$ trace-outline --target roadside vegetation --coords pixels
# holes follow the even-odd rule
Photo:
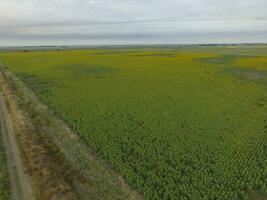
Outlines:
[[[203,50],[199,49],[145,50],[132,49],[108,50],[82,50],[39,52],[16,52],[0,54],[0,59],[5,65],[10,70],[33,90],[42,101],[72,128],[87,145],[100,155],[133,186],[144,195],[145,199],[176,199],[187,200],[207,199],[229,200],[246,199],[251,192],[263,195],[267,194],[266,168],[267,164],[267,95],[266,88],[267,56],[263,54],[262,48],[237,48],[234,50],[206,48]]]
[[[5,151],[3,143],[2,133],[0,133],[0,200],[9,200],[10,198],[10,192],[8,174],[6,162],[6,158]]]
[[[39,200],[62,199],[79,199],[84,200],[93,199],[118,200],[122,199],[135,200],[140,199],[140,195],[126,184],[119,174],[114,172],[103,160],[95,157],[95,153],[84,144],[68,127],[64,122],[56,117],[48,110],[47,106],[40,102],[34,93],[23,83],[9,71],[2,69],[0,75],[0,80],[8,107],[8,111],[14,123],[14,128],[21,152],[21,157],[24,161],[24,166],[28,176],[34,184],[32,185],[34,198]],[[27,185],[31,183],[23,182]]]

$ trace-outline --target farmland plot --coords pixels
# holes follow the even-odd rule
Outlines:
[[[10,70],[36,92],[39,98],[45,103],[76,132],[77,132],[84,142],[109,162],[111,166],[123,175],[127,182],[143,194],[145,199],[212,199],[229,200],[244,199],[251,193],[267,194],[266,170],[267,162],[267,143],[266,139],[267,119],[267,96],[266,87],[267,57],[262,54],[258,55],[243,55],[217,51],[186,50],[169,52],[158,49],[154,51],[130,51],[126,49],[121,51],[109,50],[99,50],[1,53],[0,59],[6,66]]]

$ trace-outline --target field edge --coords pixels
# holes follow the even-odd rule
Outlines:
[[[121,176],[111,168],[107,162],[97,155],[79,139],[77,135],[61,120],[57,118],[49,108],[38,99],[34,92],[30,89],[17,77],[13,73],[3,67],[1,71],[4,77],[4,81],[8,88],[17,94],[18,104],[23,111],[28,113],[34,125],[39,127],[41,135],[49,137],[61,151],[61,152],[74,169],[83,177],[82,180],[74,183],[72,181],[72,185],[81,198],[82,199],[86,199],[89,197],[96,199],[130,199],[134,200],[138,199],[142,199],[141,195],[127,184]],[[90,187],[88,190],[88,183]]]

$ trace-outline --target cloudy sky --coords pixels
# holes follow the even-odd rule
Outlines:
[[[250,42],[267,42],[267,0],[152,0],[0,0],[0,46],[13,45],[40,45],[101,44],[183,44],[206,43],[227,43]]]

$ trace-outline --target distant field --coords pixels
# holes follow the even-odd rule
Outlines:
[[[39,52],[6,52],[0,54],[0,60],[10,70],[36,92],[40,99],[54,110],[56,114],[71,126],[88,145],[106,159],[116,170],[122,174],[129,184],[133,186],[144,195],[145,199],[214,200],[232,200],[243,199],[251,193],[267,193],[267,47],[186,47],[180,48],[137,49],[78,50]]]

